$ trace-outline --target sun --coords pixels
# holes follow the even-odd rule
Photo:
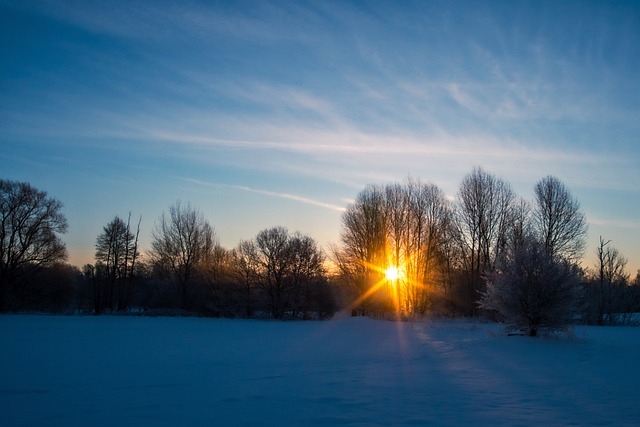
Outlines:
[[[394,266],[391,266],[385,270],[385,275],[387,280],[394,281],[399,278],[400,274],[398,268]]]

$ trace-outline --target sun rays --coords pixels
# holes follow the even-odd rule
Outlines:
[[[400,270],[395,266],[389,266],[385,271],[385,275],[386,279],[392,282],[395,282],[400,276]]]
[[[363,261],[362,264],[366,272],[363,278],[366,282],[373,283],[350,306],[352,310],[364,304],[368,301],[376,301],[386,307],[393,315],[397,320],[411,318],[414,314],[414,302],[411,294],[417,291],[428,291],[431,289],[426,284],[411,277],[407,272],[410,259],[406,262],[396,264],[388,261],[385,265],[378,265]]]

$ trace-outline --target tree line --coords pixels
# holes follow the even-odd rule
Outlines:
[[[401,183],[367,186],[344,213],[341,241],[332,251],[342,282],[351,290],[353,314],[390,316],[408,318],[430,315],[491,315],[534,336],[540,328],[557,328],[577,319],[596,324],[628,323],[632,317],[627,314],[640,310],[640,272],[633,282],[625,271],[627,259],[602,239],[598,252],[598,264],[592,269],[582,268],[580,262],[585,250],[587,223],[579,203],[557,177],[545,176],[534,185],[534,200],[529,201],[517,196],[507,182],[477,166],[463,178],[454,201],[450,200],[437,185],[410,178]]]
[[[97,314],[143,312],[147,314],[194,314],[208,316],[322,319],[332,317],[338,309],[336,284],[331,282],[324,253],[312,237],[278,226],[260,231],[253,239],[240,241],[236,248],[227,250],[219,244],[215,231],[201,212],[191,204],[175,203],[155,222],[150,250],[142,255],[139,245],[141,217],[135,220],[130,213],[125,219],[116,215],[97,235],[95,246],[95,262],[79,269],[66,263],[67,256],[66,247],[60,237],[67,229],[67,221],[62,212],[62,203],[27,183],[0,179],[0,211],[2,227],[0,237],[0,312],[46,311],[51,312],[76,312]]]
[[[626,258],[601,237],[594,268],[582,268],[579,263],[585,251],[586,219],[577,200],[560,180],[550,175],[536,183],[532,202],[518,197],[507,182],[477,166],[462,179],[455,200],[450,200],[437,185],[410,177],[401,183],[366,186],[343,213],[340,241],[325,254],[312,237],[277,226],[260,231],[254,238],[241,241],[230,250],[220,246],[214,228],[196,207],[177,201],[155,221],[150,249],[142,254],[138,243],[142,218],[116,216],[96,234],[95,262],[79,269],[66,263],[66,248],[60,237],[68,228],[61,202],[26,183],[0,179],[2,233],[0,239],[0,311],[46,311],[107,313],[126,312],[197,314],[207,316],[292,318],[306,319],[329,318],[342,308],[361,315],[405,318],[429,315],[491,315],[535,334],[538,328],[564,324],[578,316],[593,324],[629,323],[629,313],[640,310],[640,272],[633,282],[626,272]]]
[[[99,233],[96,244],[96,263],[84,265],[82,277],[91,283],[81,300],[90,301],[95,314],[142,310],[146,313],[167,314],[194,314],[216,317],[269,317],[279,319],[323,319],[333,316],[338,308],[325,267],[325,256],[312,237],[278,226],[260,231],[253,240],[241,240],[235,249],[227,250],[219,244],[213,227],[195,207],[178,201],[160,216],[152,232],[151,250],[146,254],[146,262],[139,262],[140,255],[138,249],[139,221],[135,233],[131,229],[131,215],[126,222],[117,216]]]

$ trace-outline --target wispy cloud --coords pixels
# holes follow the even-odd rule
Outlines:
[[[231,118],[224,121],[227,126],[245,127],[245,138],[234,139],[211,136],[205,133],[183,133],[170,129],[164,130],[155,128],[137,129],[148,138],[180,144],[190,145],[234,147],[238,149],[289,152],[308,154],[315,156],[348,154],[359,155],[398,155],[434,157],[477,158],[488,158],[508,160],[547,161],[567,161],[586,164],[600,162],[602,157],[587,150],[564,150],[560,147],[550,148],[543,145],[536,146],[515,140],[508,140],[489,134],[478,133],[474,135],[452,135],[445,132],[438,132],[434,135],[416,136],[410,133],[402,134],[398,133],[374,134],[354,129],[339,131],[300,126],[280,126],[260,120],[235,120]],[[232,133],[230,129],[225,130],[217,129],[221,133]],[[361,161],[366,164],[368,157],[361,157]]]
[[[227,185],[227,187],[231,188],[259,194],[291,200],[299,202],[332,210],[341,212],[345,210],[344,207],[328,203],[323,202],[306,197],[294,194],[257,189],[252,188],[244,186],[234,185]]]
[[[612,229],[619,228],[631,230],[640,230],[640,221],[627,220],[615,219],[611,219],[595,218],[589,217],[587,222],[591,225],[602,227],[606,227],[608,229]]]
[[[29,2],[5,2],[7,31],[18,34],[26,23],[33,30],[28,38],[16,38],[6,52],[11,66],[1,72],[7,91],[0,91],[0,127],[7,154],[0,157],[6,169],[20,162],[19,175],[37,174],[54,166],[56,173],[94,174],[102,182],[137,173],[136,166],[148,168],[148,188],[171,175],[187,174],[211,181],[237,184],[212,184],[226,194],[254,193],[267,207],[285,200],[314,207],[319,221],[339,211],[365,185],[401,180],[408,175],[430,180],[452,195],[465,173],[477,164],[509,181],[525,197],[539,177],[552,173],[586,196],[620,190],[637,197],[640,82],[636,76],[640,67],[637,5],[586,5],[575,12],[565,4],[483,4],[474,6],[445,2],[366,3],[337,1],[257,2],[148,1],[124,2],[34,0]],[[617,218],[636,208],[614,203]],[[178,182],[188,190],[207,191],[191,182]],[[622,224],[601,214],[615,226]]]
[[[198,161],[257,171],[268,174],[287,174],[315,179],[319,182],[331,182],[358,189],[367,184],[395,181],[410,175],[421,177],[444,186],[445,191],[454,192],[458,182],[473,166],[480,165],[510,181],[520,185],[523,191],[527,191],[541,176],[555,174],[572,186],[592,186],[616,189],[633,188],[634,182],[619,180],[617,168],[602,168],[602,164],[617,165],[621,168],[629,168],[628,161],[621,153],[601,153],[578,148],[550,147],[543,142],[535,143],[501,138],[492,134],[452,135],[442,132],[432,136],[419,136],[408,134],[375,134],[363,132],[319,130],[314,127],[279,127],[274,124],[248,120],[241,123],[252,131],[242,139],[225,139],[203,134],[181,133],[163,133],[152,129],[149,139],[186,147],[175,153],[180,156],[197,156]]]
[[[179,178],[182,180],[199,185],[211,187],[224,188],[243,191],[273,197],[290,200],[331,210],[341,212],[345,210],[345,207],[324,202],[307,197],[301,195],[260,189],[240,185],[217,183],[211,183],[191,178]]]
[[[314,39],[312,32],[308,31],[308,26],[318,18],[311,9],[301,6],[258,2],[245,5],[230,12],[214,4],[187,2],[104,2],[98,1],[58,2],[40,1],[36,0],[25,7],[93,33],[107,34],[113,36],[125,38],[161,42],[166,41],[173,42],[186,39],[203,39],[220,36],[258,43],[270,43],[286,41],[295,42],[308,42]]]

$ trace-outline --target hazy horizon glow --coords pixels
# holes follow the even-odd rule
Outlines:
[[[147,249],[154,221],[178,199],[198,206],[216,230],[223,246],[230,248],[267,227],[280,225],[311,235],[323,246],[339,241],[342,211],[365,185],[399,181],[410,176],[433,182],[453,198],[464,175],[477,165],[509,182],[521,197],[532,200],[534,184],[545,175],[557,175],[581,202],[589,222],[589,237],[584,267],[591,267],[600,235],[627,256],[630,274],[640,269],[640,79],[640,6],[624,2],[609,4],[594,1],[544,2],[410,2],[303,1],[189,2],[165,1],[117,2],[35,0],[26,4],[0,0],[0,129],[2,178],[29,182],[62,201],[71,227],[65,238],[73,265],[92,261],[96,236],[115,215],[143,215],[141,244]]]

